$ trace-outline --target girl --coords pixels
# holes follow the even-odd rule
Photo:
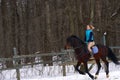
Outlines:
[[[91,55],[92,55],[92,52],[91,47],[95,45],[93,32],[94,27],[92,25],[88,25],[86,26],[85,37],[85,42],[87,43],[88,47],[88,49]]]

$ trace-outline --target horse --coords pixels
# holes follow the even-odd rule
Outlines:
[[[96,62],[98,68],[95,74],[95,76],[94,76],[90,73],[88,69],[88,65],[87,63],[91,57],[91,56],[88,50],[87,45],[87,44],[78,37],[74,35],[69,36],[66,40],[65,49],[69,49],[72,48],[74,49],[77,60],[77,64],[75,66],[75,70],[77,70],[80,74],[85,75],[86,72],[92,80],[97,79],[97,78],[99,74],[99,72],[101,68],[100,60],[102,60],[104,62],[105,66],[106,77],[108,78],[109,76],[109,64],[108,60],[109,59],[114,63],[118,65],[120,64],[116,56],[110,48],[106,46],[100,44],[96,44],[96,45],[98,49],[98,53],[94,54],[93,55],[94,58]],[[85,70],[85,72],[81,71],[79,68],[79,67],[81,64],[82,63],[83,63]],[[107,60],[107,56],[108,58]]]

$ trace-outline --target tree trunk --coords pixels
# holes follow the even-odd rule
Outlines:
[[[95,0],[90,0],[90,5],[91,3],[90,10],[90,24],[93,24],[94,16],[94,10],[95,6],[94,8],[95,4]]]

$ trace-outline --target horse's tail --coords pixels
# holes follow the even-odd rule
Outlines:
[[[120,64],[118,60],[118,59],[110,48],[108,48],[108,58],[112,60],[115,64],[119,65]]]

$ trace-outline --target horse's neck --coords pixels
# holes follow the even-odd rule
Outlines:
[[[81,48],[85,47],[85,44],[77,44],[73,46],[74,49]]]
[[[83,48],[81,49],[76,49],[75,51],[75,55],[79,57],[83,57],[84,54],[85,56],[88,52]]]
[[[84,51],[82,50],[86,48],[86,45],[84,44],[78,47],[77,45],[74,49],[76,54],[81,54],[82,51]]]

